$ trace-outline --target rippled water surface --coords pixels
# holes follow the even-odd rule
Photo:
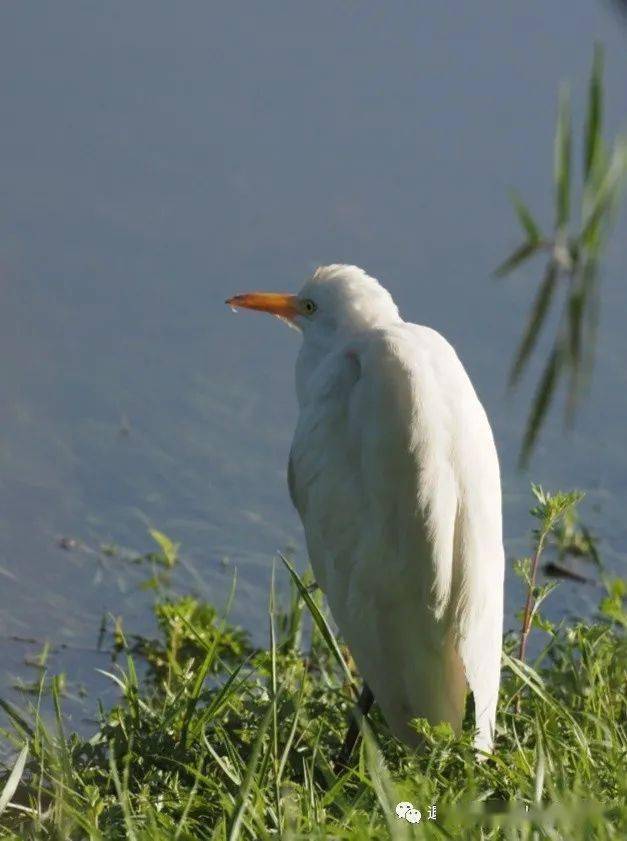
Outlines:
[[[105,695],[107,683],[93,670],[109,662],[96,648],[102,615],[122,616],[127,633],[150,631],[153,592],[141,586],[151,571],[121,555],[101,555],[101,544],[114,544],[135,555],[152,549],[148,529],[157,526],[183,546],[172,584],[223,604],[237,568],[237,591],[232,616],[260,637],[265,636],[268,583],[276,549],[289,549],[302,562],[303,540],[285,485],[285,465],[295,413],[292,379],[298,336],[270,318],[231,314],[223,304],[226,295],[251,288],[296,289],[317,263],[343,261],[361,264],[390,288],[406,318],[431,325],[449,337],[466,365],[492,419],[503,465],[505,530],[510,558],[529,551],[529,478],[552,488],[578,486],[589,492],[582,512],[600,537],[603,560],[616,570],[625,562],[627,483],[625,337],[627,241],[623,214],[604,264],[602,327],[591,393],[573,431],[565,436],[558,413],[552,414],[527,474],[516,471],[516,458],[531,388],[506,396],[507,369],[541,267],[531,266],[504,283],[491,280],[490,271],[518,241],[506,190],[514,184],[546,223],[551,219],[552,138],[557,84],[571,79],[579,121],[595,37],[606,45],[608,130],[627,127],[627,25],[610,3],[564,3],[468,4],[167,4],[162,2],[6,4],[0,10],[0,345],[2,364],[0,410],[0,692],[36,675],[25,663],[48,639],[54,646],[50,667],[67,671],[71,696],[84,684],[93,694]],[[595,588],[565,584],[553,598],[557,613],[589,611],[599,595]],[[515,582],[508,587],[509,621],[521,599]],[[86,548],[61,549],[60,537],[76,539]]]

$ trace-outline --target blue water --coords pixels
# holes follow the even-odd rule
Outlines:
[[[537,366],[520,392],[506,396],[507,369],[542,267],[533,264],[506,281],[493,281],[491,271],[519,239],[506,191],[515,185],[545,224],[551,221],[552,138],[558,84],[570,79],[579,123],[595,37],[605,44],[608,133],[627,128],[627,21],[607,2],[541,3],[406,4],[142,3],[3,4],[0,10],[0,350],[3,363],[0,408],[0,692],[37,675],[24,663],[47,639],[54,645],[49,667],[68,672],[70,696],[84,685],[92,695],[106,695],[108,682],[93,670],[109,662],[95,647],[102,615],[122,616],[127,633],[150,631],[153,593],[139,587],[151,572],[122,558],[58,548],[59,537],[74,537],[93,549],[110,542],[133,553],[153,548],[146,529],[156,526],[181,544],[181,563],[172,584],[223,604],[237,568],[238,583],[232,618],[264,638],[270,571],[278,548],[303,561],[303,540],[285,485],[285,465],[296,412],[292,381],[298,336],[272,319],[228,312],[226,295],[251,288],[295,290],[318,263],[357,262],[388,285],[407,319],[431,325],[451,339],[472,376],[493,423],[502,462],[506,545],[510,559],[529,552],[530,478],[552,488],[586,488],[583,517],[601,537],[602,559],[615,570],[625,563],[627,486],[625,330],[627,243],[623,213],[604,261],[600,340],[590,395],[568,436],[558,411],[552,412],[528,472],[517,472],[516,459]],[[552,600],[556,614],[589,612],[599,597],[596,588],[564,583]],[[508,624],[521,601],[520,588],[509,580]]]

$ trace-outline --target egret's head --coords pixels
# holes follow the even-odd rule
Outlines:
[[[306,282],[298,294],[268,293],[257,292],[234,296],[226,301],[229,305],[268,312],[286,320],[306,335],[342,335],[399,320],[398,310],[389,292],[361,269],[355,266],[335,264],[318,268]]]

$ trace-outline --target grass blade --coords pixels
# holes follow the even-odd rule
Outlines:
[[[495,269],[494,274],[497,277],[503,277],[511,272],[515,268],[536,252],[539,247],[539,242],[526,242],[517,249],[504,261]]]
[[[556,219],[555,225],[558,230],[563,229],[569,220],[570,204],[571,154],[572,140],[572,134],[569,91],[567,87],[563,87],[559,95],[558,114],[554,152],[554,179],[555,183]]]
[[[3,709],[10,719],[15,727],[32,738],[35,734],[33,729],[30,725],[15,707],[9,702],[1,698],[0,699],[0,709]]]
[[[563,356],[561,346],[556,344],[548,360],[536,392],[525,431],[519,460],[522,466],[526,463],[534,445],[541,426],[553,396],[557,380],[562,364]]]
[[[241,786],[234,808],[227,836],[228,841],[236,841],[240,836],[240,832],[247,804],[249,794],[253,784],[255,772],[261,752],[263,740],[271,722],[275,706],[281,693],[280,690],[268,706],[258,730]]]
[[[534,348],[550,306],[556,286],[558,275],[558,267],[555,261],[551,261],[548,266],[542,283],[539,289],[532,307],[532,311],[515,356],[510,375],[509,382],[511,387],[518,382],[529,356]]]
[[[60,685],[58,676],[54,676],[52,680],[52,695],[58,738],[60,759],[64,777],[63,781],[66,786],[70,787],[73,781],[72,764],[68,744],[65,735],[61,710],[60,697]]]
[[[173,841],[178,841],[178,839],[185,830],[186,821],[193,801],[196,796],[200,781],[200,770],[205,759],[201,756],[199,759],[195,770],[194,781],[189,793],[187,801],[177,826]]]
[[[218,631],[210,645],[206,642],[193,625],[183,614],[179,613],[178,617],[198,641],[205,650],[206,654],[196,676],[192,690],[188,699],[186,709],[181,728],[181,744],[186,746],[189,725],[199,700],[204,682],[214,660],[220,639],[224,631],[234,596],[236,585],[236,576],[234,575],[230,593],[224,616]]]
[[[209,719],[215,716],[228,699],[231,693],[231,688],[242,669],[249,664],[253,656],[252,652],[232,671],[224,684],[222,685],[206,708],[206,718]],[[239,684],[238,687],[234,687],[233,691],[239,690]]]
[[[567,344],[569,357],[569,364],[572,370],[572,374],[568,406],[567,416],[572,416],[576,400],[580,375],[582,344],[583,317],[586,300],[586,289],[580,285],[573,289],[569,297],[567,308],[568,336]]]
[[[176,565],[178,558],[179,544],[174,543],[169,537],[162,532],[155,529],[149,529],[149,533],[152,538],[160,547],[163,558],[164,565],[171,569]]]
[[[120,807],[124,820],[126,831],[126,837],[131,841],[137,841],[137,836],[134,830],[134,821],[129,802],[128,788],[122,786],[122,782],[120,778],[116,762],[115,751],[115,745],[111,741],[109,744],[109,764],[110,772]]]
[[[537,243],[541,238],[540,231],[529,210],[515,191],[510,191],[510,197],[513,204],[521,226],[526,233],[528,242],[531,243]]]
[[[584,221],[580,237],[582,242],[587,243],[595,238],[595,230],[604,215],[611,207],[618,195],[623,180],[627,171],[627,143],[624,139],[616,143],[608,168],[600,183],[595,196],[591,199],[588,211]]]
[[[354,688],[354,682],[353,677],[342,655],[335,637],[325,618],[319,609],[307,588],[303,583],[298,574],[283,554],[279,553],[279,556],[288,570],[309,610],[321,634],[340,666],[350,686]]]
[[[603,92],[602,82],[603,74],[603,51],[601,45],[597,43],[594,50],[593,62],[589,85],[588,106],[585,127],[584,154],[584,178],[587,183],[595,167],[602,141],[602,126]]]
[[[303,701],[307,676],[307,671],[303,668],[303,675],[298,696],[296,700],[293,720],[280,760],[277,773],[277,784],[280,785],[281,781],[297,729]]]
[[[409,837],[409,824],[404,821],[399,821],[395,812],[395,807],[400,799],[395,793],[394,785],[373,734],[367,723],[363,719],[360,724],[364,747],[367,767],[373,787],[388,826],[390,836],[393,841],[403,841]]]
[[[0,816],[5,811],[17,789],[19,783],[23,773],[28,754],[28,744],[25,744],[18,756],[0,796]]]

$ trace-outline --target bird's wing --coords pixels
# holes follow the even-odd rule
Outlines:
[[[312,565],[339,627],[394,730],[403,736],[406,719],[419,716],[462,724],[466,680],[474,694],[478,726],[485,737],[482,746],[491,742],[499,674],[502,615],[502,578],[501,507],[498,465],[489,424],[461,363],[448,343],[434,331],[404,324],[364,336],[326,359],[311,377],[294,438],[288,472],[291,495],[303,521]]]

